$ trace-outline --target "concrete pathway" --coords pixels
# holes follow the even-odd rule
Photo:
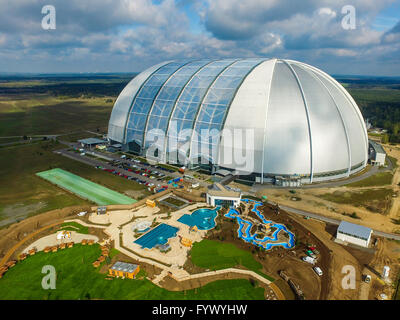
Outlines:
[[[43,251],[43,249],[49,246],[54,246],[59,245],[62,243],[71,242],[80,243],[83,239],[94,240],[96,243],[99,239],[98,237],[93,235],[85,234],[78,233],[74,231],[71,231],[71,238],[69,239],[61,240],[57,240],[56,237],[56,233],[43,237],[37,240],[26,248],[24,249],[23,253],[28,253],[29,249],[36,248],[38,252],[39,251]]]

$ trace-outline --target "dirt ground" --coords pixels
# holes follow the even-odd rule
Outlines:
[[[372,277],[371,289],[369,290],[369,294],[368,298],[372,300],[374,299],[378,299],[380,294],[385,293],[390,299],[395,291],[395,286],[399,275],[400,269],[400,243],[392,240],[385,239],[379,238],[378,243],[376,247],[376,254],[366,267],[370,273],[369,273]],[[389,283],[385,283],[384,281],[380,280],[377,275],[381,275],[383,270],[384,265],[390,267],[389,279]]]
[[[4,227],[0,231],[0,258],[3,258],[10,248],[11,248],[25,237],[47,225],[60,221],[61,222],[67,218],[76,217],[76,214],[82,211],[87,211],[91,209],[88,207],[73,206],[75,207],[67,207],[63,209],[54,210],[25,219],[17,223]],[[41,237],[47,235],[51,232],[55,232],[56,228],[52,228],[40,233],[31,239],[24,243],[24,248]],[[17,254],[23,249],[17,250],[11,258],[15,259]]]
[[[343,186],[339,187],[307,189],[301,188],[296,189],[296,196],[302,199],[299,201],[290,200],[293,196],[288,189],[265,189],[259,192],[259,196],[265,195],[271,201],[303,210],[313,212],[337,219],[344,220],[354,223],[359,223],[371,228],[383,231],[396,233],[400,232],[400,225],[393,223],[395,219],[400,219],[400,149],[398,146],[383,145],[388,155],[397,159],[397,163],[399,167],[395,170],[391,186],[361,187],[349,187]],[[378,213],[368,210],[367,206],[356,206],[349,204],[342,204],[322,199],[320,195],[335,193],[335,192],[344,194],[348,192],[355,192],[365,190],[381,189],[382,188],[388,188],[393,190],[393,194],[397,194],[397,196],[388,200],[375,201],[374,205],[369,207],[379,207],[383,213]],[[341,213],[352,214],[354,211],[360,219],[355,219],[344,215]]]

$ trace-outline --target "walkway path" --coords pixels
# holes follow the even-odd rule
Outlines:
[[[0,262],[0,266],[1,266],[8,262],[11,257],[20,246],[21,246],[27,241],[31,239],[38,234],[48,229],[58,225],[62,223],[62,221],[60,222],[54,223],[50,225],[43,227],[31,234],[26,237],[13,246],[6,254],[2,259]]]

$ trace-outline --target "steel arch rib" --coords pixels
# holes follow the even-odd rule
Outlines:
[[[314,162],[313,156],[312,139],[311,130],[311,126],[308,107],[307,103],[302,86],[297,74],[290,64],[286,61],[281,59],[290,70],[295,78],[300,90],[303,101],[303,102],[305,109],[308,126],[309,135],[310,149],[310,183],[312,183],[313,179],[313,166],[314,168],[313,160]]]
[[[265,114],[264,128],[263,143],[262,157],[261,174],[261,184],[265,183],[264,182],[264,164],[265,154],[266,134],[267,123],[269,104],[270,106],[270,96],[273,78],[277,59],[274,59],[274,63],[273,68],[271,74],[270,84],[269,86],[267,100],[267,104]]]
[[[354,100],[348,92],[344,88],[339,85],[338,84],[336,80],[334,79],[328,74],[323,71],[316,68],[312,66],[302,63],[299,63],[306,66],[311,69],[316,71],[325,76],[325,80],[326,79],[336,88],[342,93],[344,94],[347,100],[348,100],[356,114],[364,131],[364,140],[366,149],[365,150],[365,161],[364,165],[367,163],[368,159],[368,151],[367,153],[368,147],[368,136],[365,124],[361,113],[357,105]]]
[[[171,78],[180,70],[187,65],[198,60],[193,60],[195,61],[189,61],[182,65],[169,76],[162,85],[157,92],[156,96],[154,98],[148,113],[146,119],[145,127],[144,129],[142,141],[142,148],[146,147],[145,146],[145,138],[147,133],[149,118],[150,120],[150,115],[154,107],[155,102],[157,99],[159,95],[162,90],[166,85]]]
[[[200,102],[195,116],[194,119],[192,127],[192,133],[190,141],[189,161],[190,162],[191,161],[192,153],[192,148],[194,133],[194,128],[201,110],[202,110],[203,103],[206,97],[207,97],[210,90],[213,85],[222,73],[226,71],[231,66],[239,61],[240,61],[240,59],[236,59],[236,60],[225,67],[218,73],[208,87]],[[216,60],[219,61],[221,60]]]
[[[169,129],[172,118],[172,116],[174,113],[178,103],[185,89],[194,77],[201,71],[206,67],[212,63],[219,60],[211,60],[211,61],[207,63],[198,69],[188,80],[185,84],[180,91],[178,96],[174,103],[172,110],[169,116],[168,122],[166,130],[166,138],[164,143],[164,147],[163,158],[165,161],[166,157],[168,138]]]
[[[314,79],[315,79],[320,83],[323,85],[323,86],[327,91],[337,110],[341,120],[344,130],[346,138],[348,153],[348,159],[349,159],[348,163],[348,167],[347,176],[351,175],[350,174],[351,168],[351,159],[352,161],[351,154],[351,148],[348,133],[347,127],[344,121],[343,116],[335,100],[330,91],[323,82],[320,78],[315,75],[313,70],[309,70],[311,71],[310,73]],[[307,67],[303,65],[304,69],[305,68]]]
[[[153,75],[159,70],[169,64],[173,62],[171,61],[169,61],[162,65],[153,72],[144,80],[135,94],[133,98],[127,113],[127,117],[125,123],[124,131],[124,135],[122,140],[124,144],[128,143],[126,141],[127,128],[130,117],[131,111],[136,100],[136,98],[141,91],[143,87],[147,82],[152,75]]]

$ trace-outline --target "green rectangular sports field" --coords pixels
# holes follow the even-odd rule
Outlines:
[[[100,185],[59,168],[49,170],[37,173],[35,174],[42,178],[85,199],[92,201],[99,205],[124,204],[132,204],[138,201],[129,197]]]

